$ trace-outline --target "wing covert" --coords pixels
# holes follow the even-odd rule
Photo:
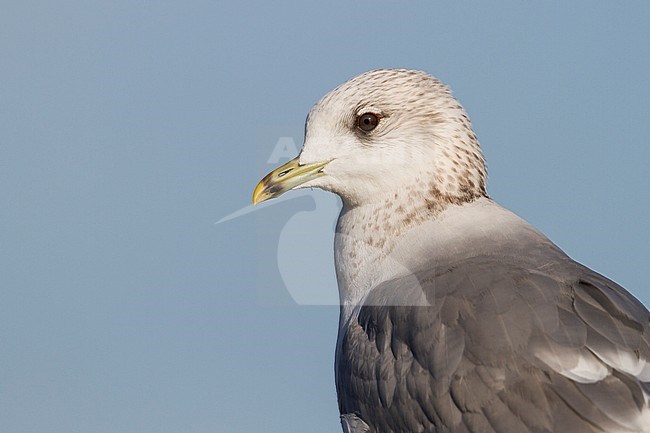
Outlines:
[[[462,263],[417,273],[417,285],[412,277],[386,282],[374,289],[353,318],[342,338],[337,368],[337,385],[341,413],[356,413],[368,424],[370,432],[409,431],[439,432],[504,431],[532,432],[617,431],[641,432],[650,425],[648,402],[649,316],[647,310],[621,287],[588,269],[571,263],[563,268],[531,269],[513,264],[507,266],[493,258],[476,258]],[[428,305],[391,305],[399,292],[412,299],[425,297]]]

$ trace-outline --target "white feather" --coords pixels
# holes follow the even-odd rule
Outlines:
[[[558,345],[549,347],[536,351],[535,356],[556,372],[570,379],[580,383],[595,383],[601,381],[610,374],[610,369],[602,362],[590,352],[586,350],[579,350]]]
[[[641,381],[650,381],[650,366],[645,359],[638,356],[633,352],[614,347],[612,350],[595,350],[591,347],[590,349],[593,353],[610,367],[619,371],[627,373],[635,377]]]

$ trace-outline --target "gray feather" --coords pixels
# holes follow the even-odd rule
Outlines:
[[[395,279],[381,284],[372,291],[342,337],[337,367],[337,385],[341,413],[357,413],[373,433],[396,432],[561,432],[642,431],[635,423],[642,410],[648,410],[646,400],[648,385],[634,376],[624,364],[617,365],[614,353],[634,354],[637,359],[650,359],[649,312],[621,287],[558,253],[554,264],[540,269],[535,267],[535,256],[522,259],[482,256],[455,263],[439,264],[414,273],[419,284],[413,284],[413,279]],[[408,306],[385,303],[397,293],[412,298],[423,295],[430,306]],[[581,362],[599,367],[594,371],[580,371]],[[585,376],[578,382],[572,375]],[[546,357],[535,356],[543,351]]]

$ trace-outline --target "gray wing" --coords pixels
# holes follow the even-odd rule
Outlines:
[[[531,269],[491,257],[480,257],[449,266],[416,273],[417,283],[412,277],[385,282],[373,290],[340,338],[337,356],[336,376],[340,411],[363,421],[370,433],[405,432],[650,432],[650,313],[621,286],[570,260],[550,268]],[[400,299],[425,296],[429,306],[404,306]]]

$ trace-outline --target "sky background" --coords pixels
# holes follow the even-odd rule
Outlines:
[[[340,432],[332,367],[339,309],[327,304],[335,295],[331,239],[339,201],[323,192],[297,193],[248,213],[250,197],[256,182],[275,165],[271,154],[283,136],[301,145],[303,123],[308,110],[326,91],[360,72],[385,66],[424,69],[448,83],[469,113],[490,166],[489,191],[494,199],[534,224],[573,257],[622,284],[650,306],[650,230],[647,223],[650,212],[650,2],[637,0],[609,1],[394,2],[36,1],[3,2],[0,24],[0,425],[2,433],[78,433]],[[220,219],[243,208],[238,217],[216,224]]]

